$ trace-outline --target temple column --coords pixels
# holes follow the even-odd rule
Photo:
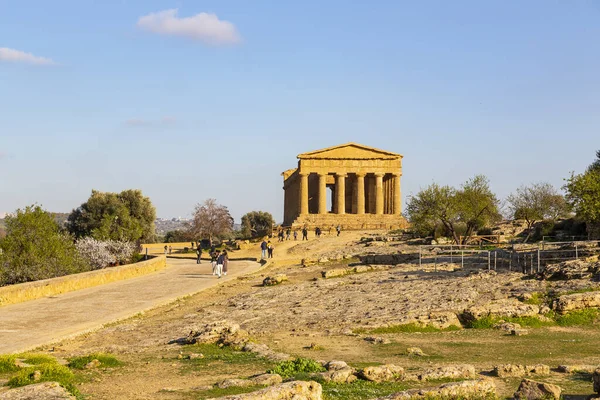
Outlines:
[[[304,173],[300,173],[300,189],[299,193],[300,215],[305,215],[309,214],[309,207],[308,203],[309,198],[308,189],[308,174]]]
[[[327,174],[321,173],[319,176],[319,191],[318,191],[319,201],[318,214],[327,214],[327,181]]]
[[[361,215],[366,213],[365,212],[365,173],[356,173],[357,196],[356,200],[357,204],[357,214]]]
[[[402,210],[401,197],[401,189],[400,182],[401,174],[395,174],[394,177],[394,198],[393,213],[396,215],[401,215]]]
[[[376,207],[375,214],[380,215],[382,215],[384,211],[384,201],[383,182],[383,178],[384,174],[382,173],[375,173],[376,183]]]
[[[345,179],[347,175],[342,173],[337,173],[336,176],[336,214],[345,214]]]

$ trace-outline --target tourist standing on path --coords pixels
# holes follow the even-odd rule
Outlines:
[[[273,258],[273,253],[274,247],[269,240],[268,247],[268,258]]]
[[[302,240],[308,240],[308,231],[306,227],[305,226],[302,230]]]
[[[200,264],[201,262],[202,247],[201,246],[199,242],[196,250],[197,258],[197,264]]]
[[[223,269],[224,256],[224,252],[217,257],[216,273],[218,276],[218,278],[221,278],[222,273]]]
[[[223,257],[223,275],[227,275],[228,269],[228,254],[226,250],[224,250],[222,255]]]
[[[214,275],[216,275],[217,259],[219,255],[217,250],[213,252],[211,252],[211,263],[213,274]]]
[[[296,230],[295,229],[293,233],[294,239],[294,241],[297,241],[297,238],[298,234]]]
[[[288,226],[286,233],[286,240],[288,240],[289,242],[290,238],[291,230]]]
[[[169,246],[168,250],[169,254],[170,256],[172,252],[172,246]]]
[[[339,238],[341,231],[341,226],[338,224],[336,228],[337,235]]]
[[[284,233],[283,229],[281,229],[278,234],[278,240],[279,242],[283,242],[284,240]]]
[[[164,247],[164,251],[165,257],[168,253],[168,247],[166,244]]]
[[[268,246],[267,242],[264,239],[263,242],[261,244],[261,260],[263,260],[267,258],[267,254]]]

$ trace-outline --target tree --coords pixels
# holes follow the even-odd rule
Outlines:
[[[587,172],[596,171],[600,171],[600,150],[597,150],[596,153],[596,158],[592,164],[587,168]]]
[[[274,222],[273,216],[270,213],[262,211],[253,211],[248,213],[243,216],[241,222],[242,232],[243,236],[247,238],[254,237],[261,237],[267,235],[271,230],[273,226]]]
[[[0,243],[3,255],[0,261],[0,285],[11,284],[50,278],[89,270],[90,268],[79,256],[71,237],[61,232],[59,227],[50,214],[37,205],[31,205],[22,210],[20,209],[6,218],[6,227],[7,235]]]
[[[188,230],[177,229],[179,230],[174,230],[166,232],[163,239],[165,243],[171,243],[186,242],[194,240],[194,235]]]
[[[224,236],[232,231],[234,221],[226,207],[217,203],[215,199],[207,199],[201,204],[197,204],[194,211],[193,218],[191,223],[190,230],[195,237],[200,238],[208,238],[211,242],[215,238],[219,238]]]
[[[536,222],[549,219],[554,220],[566,216],[570,210],[564,197],[549,183],[535,183],[529,186],[522,186],[517,189],[515,193],[508,196],[507,200],[514,219],[524,219],[527,224],[527,235],[523,242],[528,241],[532,233],[532,227]]]
[[[576,175],[572,173],[564,187],[567,192],[566,199],[576,212],[578,218],[586,222],[588,229],[588,234],[590,226],[596,226],[600,225],[600,170],[589,168],[585,173]]]
[[[140,190],[127,190],[120,193],[106,193],[93,190],[89,199],[70,214],[67,223],[67,229],[77,238],[89,236],[99,240],[141,241],[150,242],[154,241],[155,233],[154,222],[156,218],[155,208],[148,197],[144,197]]]
[[[410,197],[407,206],[407,215],[414,229],[421,234],[431,233],[440,223],[453,239],[456,244],[466,244],[476,231],[500,219],[498,208],[499,203],[496,197],[491,191],[488,179],[482,175],[478,175],[464,183],[459,190],[448,186],[440,186],[434,183],[414,196]]]

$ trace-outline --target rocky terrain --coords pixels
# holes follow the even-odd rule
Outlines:
[[[600,357],[596,350],[600,332],[596,323],[600,301],[600,286],[595,281],[599,267],[597,259],[561,262],[536,276],[448,264],[420,267],[415,259],[416,248],[394,236],[357,234],[343,238],[325,237],[319,240],[276,244],[278,258],[260,272],[95,332],[42,350],[61,359],[98,352],[112,353],[125,363],[123,367],[83,373],[78,389],[93,399],[203,399],[224,397],[230,399],[319,399],[506,398],[552,398],[573,394],[589,395]],[[303,365],[298,359],[314,360],[315,371],[285,374],[286,369]],[[378,263],[383,259],[394,263]]]

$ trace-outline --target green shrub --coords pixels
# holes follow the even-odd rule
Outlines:
[[[0,373],[11,372],[18,370],[18,368],[15,363],[16,357],[15,355],[0,355]]]
[[[71,358],[68,365],[70,368],[77,369],[84,369],[86,365],[96,358],[100,363],[100,367],[117,367],[123,365],[117,358],[112,355],[103,353],[94,353],[89,355],[78,357]]]
[[[293,376],[297,374],[306,373],[313,373],[324,372],[325,368],[319,363],[311,359],[303,358],[300,357],[290,361],[285,361],[280,363],[272,369],[267,373],[278,374],[285,378]]]
[[[25,386],[30,384],[48,381],[55,381],[66,387],[68,386],[72,386],[74,378],[74,374],[65,366],[54,363],[50,363],[46,364],[43,364],[21,369],[7,382],[7,385],[13,388],[18,387]],[[40,374],[39,379],[33,378],[37,370]]]
[[[588,325],[592,324],[599,318],[600,314],[599,309],[589,308],[583,310],[573,311],[563,315],[557,315],[556,320],[557,324],[561,326],[571,326]]]
[[[467,328],[476,329],[492,329],[496,325],[502,321],[510,323],[517,323],[523,327],[536,328],[555,325],[555,322],[551,320],[547,321],[543,320],[536,316],[512,317],[502,317],[487,316],[476,320],[470,321],[465,324]]]
[[[71,237],[61,232],[60,228],[51,215],[36,205],[27,207],[23,210],[19,210],[6,218],[7,235],[0,243],[0,248],[4,254],[0,263],[0,286],[56,277],[89,270],[90,268],[79,256]]]
[[[425,333],[456,331],[462,328],[454,325],[442,329],[434,327],[430,325],[421,325],[414,323],[396,325],[385,327],[381,327],[370,330],[368,333],[375,334],[382,334],[405,333],[418,333],[416,332]]]

